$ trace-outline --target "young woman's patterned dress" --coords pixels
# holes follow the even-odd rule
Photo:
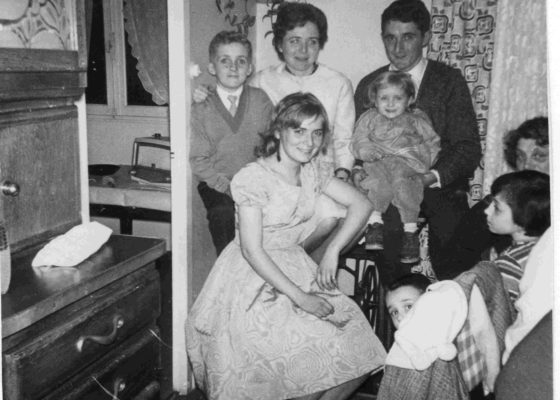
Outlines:
[[[209,400],[219,399],[223,400],[250,399],[267,400],[292,398],[327,389],[383,367],[386,352],[357,305],[350,299],[338,291],[325,292],[320,290],[315,282],[317,265],[299,245],[315,228],[317,222],[313,219],[315,203],[322,187],[313,164],[303,165],[301,173],[301,186],[289,185],[259,160],[246,166],[232,180],[231,189],[236,205],[248,205],[262,209],[263,246],[269,256],[292,281],[306,292],[316,292],[332,303],[336,311],[326,319],[321,319],[300,309],[286,296],[278,292],[258,275],[243,257],[239,242],[239,232],[218,258],[188,316],[186,327],[187,350],[198,386],[206,392]]]

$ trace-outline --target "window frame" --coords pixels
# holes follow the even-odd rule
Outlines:
[[[87,112],[88,116],[103,116],[112,118],[127,117],[163,118],[167,119],[169,115],[169,109],[168,105],[162,106],[149,106],[127,105],[126,74],[125,33],[123,7],[124,0],[102,0],[103,9],[105,44],[107,99],[107,105],[93,104],[86,103]]]

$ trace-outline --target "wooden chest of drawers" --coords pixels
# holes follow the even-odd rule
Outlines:
[[[154,262],[165,250],[164,240],[115,235],[96,254],[74,269],[34,271],[30,264],[34,251],[15,259],[13,286],[2,299],[3,347],[3,394],[5,400],[34,399],[159,399],[160,340],[156,320],[160,313],[160,294],[159,277]]]

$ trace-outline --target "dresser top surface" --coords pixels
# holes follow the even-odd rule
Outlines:
[[[39,320],[55,312],[87,295],[136,270],[155,260],[165,253],[165,241],[161,239],[121,235],[112,235],[108,241],[95,253],[83,262],[75,267],[69,268],[54,267],[49,269],[35,268],[31,267],[31,263],[40,246],[13,256],[12,264],[12,277],[8,292],[2,296],[2,338],[7,337],[29,326]]]

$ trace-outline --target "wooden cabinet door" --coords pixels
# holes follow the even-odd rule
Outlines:
[[[0,195],[0,202],[7,227],[8,236],[12,251],[40,241],[80,223],[80,202],[79,161],[77,112],[74,105],[50,110],[37,110],[19,113],[0,114],[0,182],[10,181],[18,184],[20,189],[19,195],[15,196]]]
[[[78,120],[77,108],[73,103],[83,94],[86,83],[87,57],[85,34],[85,17],[84,0],[68,1],[61,0],[41,1],[2,0],[0,11],[0,115],[0,183],[8,180],[20,185],[20,196],[11,197],[0,194],[0,207],[7,226],[8,238],[13,252],[45,240],[56,234],[62,233],[80,222],[80,202]]]

